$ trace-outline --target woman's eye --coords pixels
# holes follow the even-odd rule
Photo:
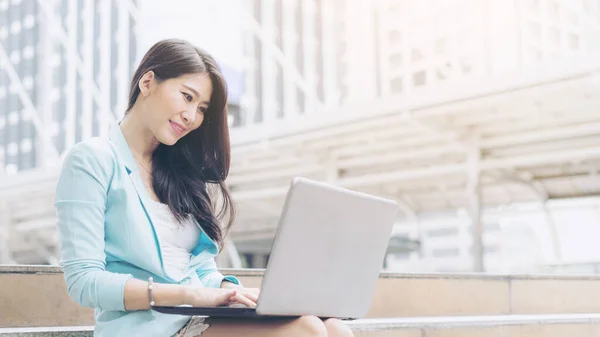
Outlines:
[[[202,107],[201,106],[198,110],[203,113],[206,113],[207,109],[208,108]]]
[[[190,102],[193,100],[193,97],[190,95],[186,93],[182,93],[187,101]]]

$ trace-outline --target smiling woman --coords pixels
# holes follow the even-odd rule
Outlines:
[[[129,137],[127,141],[134,147],[134,156],[143,167],[152,167],[152,174],[146,182],[153,198],[167,204],[179,221],[190,213],[201,223],[208,236],[220,245],[223,235],[218,220],[213,214],[206,184],[210,183],[218,185],[223,196],[224,203],[217,215],[222,215],[226,212],[230,212],[228,229],[234,218],[230,198],[223,182],[228,174],[230,159],[230,150],[227,120],[227,93],[226,84],[215,60],[207,53],[182,40],[165,40],[154,45],[147,53],[133,76],[126,115],[120,125],[126,134],[141,134],[142,137]]]
[[[153,306],[191,305],[196,306],[244,305],[254,307],[259,296],[258,289],[244,288],[235,277],[222,275],[217,269],[214,259],[234,218],[233,206],[224,182],[228,175],[230,162],[230,146],[227,119],[227,87],[217,63],[209,54],[183,40],[172,39],[158,42],[144,56],[132,79],[128,107],[122,120],[113,126],[107,138],[93,138],[75,145],[66,156],[56,190],[56,207],[61,250],[61,264],[70,297],[82,306],[95,308],[95,336],[202,337],[238,335],[255,336],[352,336],[350,330],[337,320],[322,321],[312,316],[275,322],[236,322],[164,314],[151,310]],[[223,202],[217,209],[213,208],[214,198],[209,187],[216,187]],[[222,229],[220,222],[227,214],[229,221]]]

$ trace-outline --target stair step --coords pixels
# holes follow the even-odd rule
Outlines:
[[[378,281],[375,295],[367,318],[419,317],[424,316],[468,316],[522,314],[552,314],[600,312],[600,276],[512,275],[450,274],[408,274],[382,273]],[[93,310],[80,307],[68,298],[62,273],[58,267],[22,266],[0,266],[0,327],[66,326],[93,325]],[[263,273],[259,270],[223,270],[224,273],[230,273],[238,276],[246,286],[259,287]]]
[[[348,326],[354,331],[356,337],[477,337],[481,336],[492,337],[510,337],[514,336],[541,337],[563,337],[567,336],[588,337],[596,337],[600,335],[600,314],[565,314],[561,315],[499,315],[455,317],[429,317],[407,318],[367,319],[347,322]],[[92,337],[92,327],[84,326],[82,327],[50,327],[28,328],[0,328],[0,337]]]

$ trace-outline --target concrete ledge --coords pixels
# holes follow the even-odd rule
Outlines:
[[[589,280],[600,281],[600,275],[590,275],[580,274],[572,275],[550,274],[521,274],[471,273],[403,273],[381,272],[378,278],[383,279],[389,278],[394,279],[402,278],[403,279],[421,279],[425,278],[444,279],[467,279],[490,280],[533,280],[537,279],[542,280]],[[0,265],[0,274],[6,273],[15,274],[62,274],[62,270],[58,266],[42,265]],[[222,268],[220,271],[238,276],[247,277],[262,277],[264,274],[264,269],[240,269]]]
[[[395,330],[402,329],[440,329],[474,327],[492,327],[522,325],[559,324],[600,324],[600,314],[574,314],[552,315],[497,315],[475,316],[447,317],[425,317],[403,318],[365,319],[351,321],[347,321],[346,323],[353,331]]]
[[[66,326],[64,327],[47,327],[25,328],[0,328],[0,336],[5,337],[93,337],[93,326],[70,327]]]
[[[600,331],[600,314],[576,314],[574,315],[511,315],[456,317],[435,317],[380,319],[368,319],[346,322],[356,335],[365,337],[398,336],[432,337],[437,336],[479,336],[483,333],[490,333],[494,336],[513,336],[509,332],[513,331],[519,335],[523,333],[529,337],[568,336],[587,337],[597,336]],[[50,327],[28,328],[0,328],[0,337],[92,337],[94,327],[88,326],[80,327]],[[561,334],[552,333],[556,331]]]

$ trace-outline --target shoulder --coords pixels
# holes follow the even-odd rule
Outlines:
[[[56,201],[77,200],[92,201],[98,203],[103,203],[103,198],[97,198],[97,191],[103,191],[98,195],[105,195],[105,191],[109,189],[115,173],[115,158],[108,140],[100,138],[90,138],[75,145],[67,151],[63,160],[62,165],[56,187]]]
[[[63,170],[73,167],[77,167],[92,171],[101,172],[106,174],[114,170],[116,159],[111,143],[108,139],[99,137],[93,137],[75,144],[71,149],[66,152],[63,161]]]

